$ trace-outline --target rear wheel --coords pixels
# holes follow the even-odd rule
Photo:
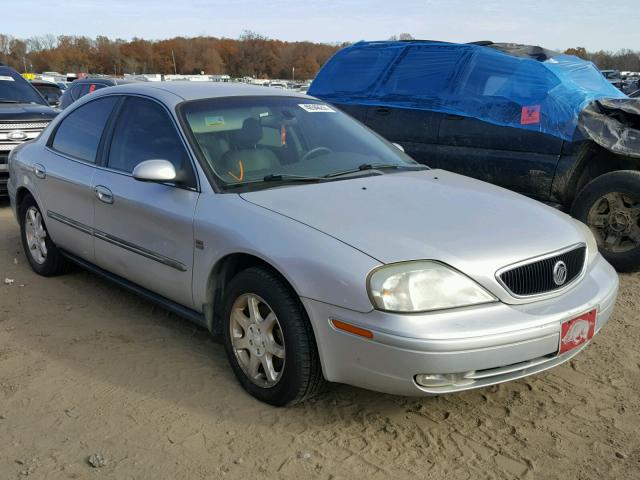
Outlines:
[[[68,269],[68,263],[57,248],[49,236],[46,227],[42,213],[35,200],[31,195],[27,195],[23,200],[19,208],[19,213],[21,232],[21,238],[26,257],[30,265],[35,272],[44,276],[53,276],[65,273]]]
[[[298,403],[316,394],[324,383],[313,332],[305,311],[295,293],[279,276],[265,268],[254,267],[243,271],[234,277],[226,288],[224,316],[224,342],[230,364],[241,385],[252,395],[262,401],[277,406],[288,405]]]
[[[572,209],[572,215],[590,227],[596,238],[601,253],[618,271],[625,272],[637,270],[640,266],[640,172],[628,170],[611,172],[600,176],[585,186],[575,199]]]

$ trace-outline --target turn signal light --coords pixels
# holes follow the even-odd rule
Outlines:
[[[345,331],[352,334],[360,336],[365,338],[372,339],[373,337],[373,332],[370,331],[335,319],[332,319],[331,321],[335,328]]]

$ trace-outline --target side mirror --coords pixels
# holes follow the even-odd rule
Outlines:
[[[392,143],[394,146],[404,153],[405,151],[405,150],[402,145],[401,145],[397,143]]]
[[[51,107],[52,106],[57,106],[59,103],[59,97],[58,97],[55,95],[45,95],[45,99]]]
[[[150,182],[160,182],[158,183],[175,181],[177,176],[176,171],[172,163],[166,160],[160,159],[154,159],[152,160],[147,160],[140,163],[135,167],[132,173],[135,180]]]

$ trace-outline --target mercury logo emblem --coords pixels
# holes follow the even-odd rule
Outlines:
[[[15,141],[21,141],[26,139],[28,135],[24,132],[19,130],[15,130],[8,133],[7,136],[8,140]]]
[[[554,283],[558,286],[562,286],[566,282],[567,276],[567,266],[563,261],[559,261],[554,264],[553,270],[553,277]]]

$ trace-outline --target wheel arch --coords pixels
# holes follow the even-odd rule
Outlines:
[[[596,144],[590,144],[579,151],[575,158],[575,165],[565,181],[563,199],[563,203],[567,208],[571,208],[575,199],[585,186],[595,179],[607,173],[622,170],[631,170],[640,171],[640,158],[635,158],[614,153]]]
[[[279,277],[298,297],[300,296],[290,279],[271,263],[264,259],[251,253],[241,252],[235,252],[226,255],[219,259],[212,268],[208,276],[206,292],[208,301],[204,310],[207,326],[214,335],[219,335],[222,331],[222,306],[226,287],[233,278],[240,272],[252,267],[261,267],[270,271]],[[302,308],[305,308],[301,301]]]

